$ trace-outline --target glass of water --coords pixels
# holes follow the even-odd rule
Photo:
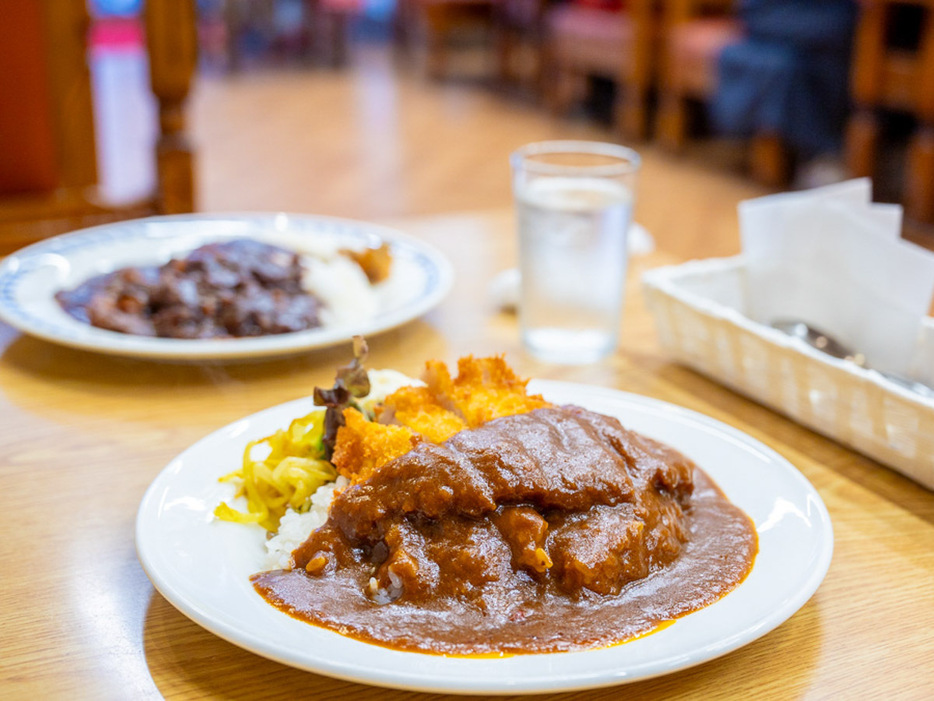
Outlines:
[[[641,160],[636,152],[620,145],[583,141],[551,141],[528,144],[510,155],[518,217],[521,287],[519,302],[519,320],[524,347],[536,357],[550,362],[579,364],[597,361],[613,352],[618,344],[627,265],[627,233],[631,219],[637,177]]]

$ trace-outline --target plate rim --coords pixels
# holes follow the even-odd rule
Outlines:
[[[785,477],[791,479],[807,498],[820,538],[812,567],[792,596],[759,620],[753,628],[747,627],[706,647],[701,656],[676,662],[665,660],[643,665],[633,673],[625,669],[599,673],[585,672],[560,680],[476,680],[468,687],[454,685],[437,676],[420,674],[416,669],[366,671],[362,675],[360,665],[337,662],[320,655],[309,663],[308,654],[280,650],[262,641],[244,642],[241,632],[222,621],[213,620],[195,603],[179,599],[178,592],[152,565],[147,556],[149,534],[145,533],[147,513],[175,464],[182,466],[185,454],[243,421],[281,412],[308,400],[301,398],[273,406],[242,418],[212,432],[182,451],[160,472],[147,489],[137,513],[135,539],[138,559],[156,590],[176,609],[203,628],[232,644],[266,658],[302,670],[352,682],[420,692],[481,695],[554,693],[607,687],[656,677],[699,665],[725,655],[762,637],[790,618],[808,602],[824,579],[832,560],[834,540],[833,528],[829,513],[817,490],[793,464],[773,449],[739,429],[704,414],[663,400],[605,387],[560,381],[536,379],[530,383],[530,389],[542,393],[583,390],[604,399],[620,400],[630,408],[649,409],[657,414],[666,414],[728,436],[769,459],[770,466],[779,468]],[[624,650],[625,643],[608,648],[570,652],[514,656],[520,658],[601,654],[615,648]],[[472,666],[509,658],[455,658],[428,654],[427,657],[462,661]],[[427,656],[418,652],[390,651],[397,655]],[[355,641],[359,646],[371,647],[367,642]]]
[[[352,335],[359,334],[372,337],[413,321],[435,308],[446,298],[454,284],[454,269],[449,259],[435,246],[394,227],[342,217],[276,211],[244,212],[204,212],[152,216],[107,223],[75,230],[41,240],[13,252],[0,260],[0,320],[22,333],[59,345],[102,354],[142,359],[179,361],[256,359],[282,357],[334,346],[349,341]],[[359,325],[324,327],[291,333],[241,339],[203,340],[152,338],[122,334],[92,327],[84,332],[90,334],[89,338],[58,333],[47,328],[45,322],[13,301],[14,283],[28,275],[19,269],[41,255],[59,254],[56,249],[64,243],[97,238],[110,232],[151,225],[226,221],[236,223],[254,222],[271,225],[278,221],[293,222],[309,227],[344,228],[378,236],[424,258],[437,280],[426,292],[402,306]],[[217,237],[205,236],[204,241]],[[236,235],[229,238],[247,238]]]

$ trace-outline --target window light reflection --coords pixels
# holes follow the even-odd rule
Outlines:
[[[777,498],[772,510],[766,520],[757,528],[757,532],[761,534],[768,531],[783,521],[786,516],[793,516],[798,518],[806,524],[810,525],[810,520],[794,503],[782,498]]]

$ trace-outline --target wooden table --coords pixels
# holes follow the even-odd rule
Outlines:
[[[143,491],[173,456],[209,432],[255,411],[310,393],[315,384],[330,385],[334,367],[348,359],[348,347],[309,353],[296,358],[246,364],[172,365],[94,355],[27,338],[0,323],[0,515],[4,531],[0,545],[0,697],[37,699],[236,698],[417,698],[421,695],[361,686],[291,669],[230,645],[188,620],[154,591],[138,563],[134,548],[134,520]],[[632,260],[621,350],[605,362],[579,368],[539,364],[521,353],[514,317],[498,312],[485,293],[489,279],[516,259],[511,217],[508,211],[398,222],[402,228],[439,246],[454,262],[459,276],[451,296],[436,310],[405,327],[370,339],[371,365],[418,374],[425,359],[503,352],[522,375],[596,384],[651,396],[696,410],[736,427],[785,455],[814,484],[829,508],[836,535],[834,559],[823,585],[796,615],[765,637],[722,658],[678,674],[628,686],[562,695],[555,698],[850,698],[926,698],[934,687],[934,495],[887,469],[821,437],[664,358],[659,351],[637,284],[640,270],[679,259],[667,251]]]

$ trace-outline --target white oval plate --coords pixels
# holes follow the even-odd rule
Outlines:
[[[253,590],[248,576],[262,569],[264,532],[260,528],[212,520],[214,505],[232,497],[233,487],[216,480],[239,463],[245,442],[269,434],[312,409],[312,399],[301,399],[269,409],[234,423],[204,438],[172,461],[150,486],[138,512],[136,539],[138,555],[147,574],[160,593],[181,612],[216,635],[257,654],[299,668],[347,680],[410,690],[456,693],[505,694],[571,690],[618,684],[672,672],[721,656],[764,635],[795,613],[817,589],[829,566],[833,547],[832,525],[823,502],[809,482],[786,459],[740,431],[702,415],[656,400],[602,388],[539,380],[529,386],[555,403],[573,403],[620,419],[625,426],[665,442],[691,457],[714,478],[726,495],[755,521],[761,550],[745,582],[716,603],[684,617],[654,634],[617,646],[574,653],[538,654],[498,658],[448,657],[393,650],[360,642],[292,618],[269,605]]]
[[[157,359],[195,360],[200,359],[246,359],[286,355],[345,342],[356,334],[371,336],[409,322],[436,306],[449,291],[454,278],[450,262],[434,248],[394,230],[362,222],[326,217],[279,214],[223,214],[181,215],[133,220],[95,227],[48,239],[15,252],[0,263],[0,319],[25,333],[60,344],[103,353]],[[54,299],[57,291],[72,288],[89,278],[131,265],[158,265],[212,241],[246,237],[302,252],[303,242],[311,238],[342,247],[388,241],[394,258],[390,277],[375,287],[380,306],[376,317],[358,324],[317,328],[306,331],[253,338],[192,340],[133,336],[93,327],[69,316]]]

